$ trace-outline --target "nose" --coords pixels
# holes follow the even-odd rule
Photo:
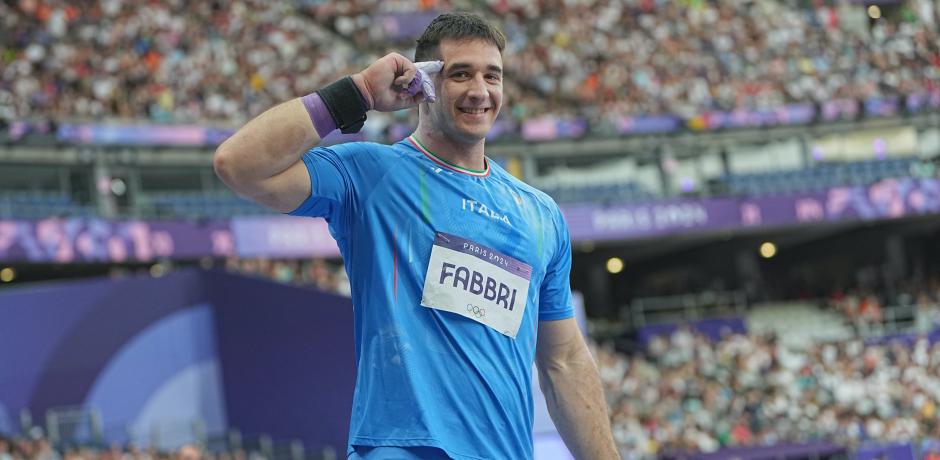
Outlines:
[[[467,97],[475,101],[479,101],[488,97],[488,93],[486,83],[482,73],[477,73],[469,82],[469,87],[467,91]]]

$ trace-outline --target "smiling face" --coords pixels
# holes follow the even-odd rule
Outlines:
[[[448,40],[439,42],[440,59],[444,61],[444,67],[436,79],[437,102],[423,104],[420,116],[430,122],[432,127],[452,142],[463,144],[474,144],[484,139],[495,121],[502,104],[502,57],[498,47],[486,40],[478,39]]]

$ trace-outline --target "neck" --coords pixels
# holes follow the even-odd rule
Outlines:
[[[428,129],[425,124],[420,123],[413,135],[433,154],[451,164],[462,168],[474,171],[482,171],[486,169],[484,157],[485,138],[473,143],[460,143],[448,138],[440,130]]]

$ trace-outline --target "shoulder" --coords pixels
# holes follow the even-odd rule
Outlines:
[[[561,217],[561,212],[560,208],[553,198],[544,192],[524,182],[511,174],[495,162],[490,160],[491,174],[494,178],[507,186],[522,199],[529,203],[533,204],[542,210],[554,217]]]
[[[531,206],[535,212],[535,218],[540,220],[543,237],[557,249],[553,257],[563,257],[570,253],[570,236],[568,226],[561,209],[552,197],[510,174],[497,164],[491,162],[491,174],[498,180],[510,188],[510,192],[517,196],[517,201],[526,206]]]
[[[375,155],[386,155],[401,151],[396,144],[389,145],[372,142],[349,142],[323,146],[314,147],[314,150],[324,150],[331,151],[340,155],[356,154]]]
[[[316,161],[320,159],[331,162],[348,169],[362,169],[369,170],[375,168],[383,170],[407,153],[398,144],[388,145],[371,142],[348,142],[344,143],[314,147],[305,154],[305,161]]]

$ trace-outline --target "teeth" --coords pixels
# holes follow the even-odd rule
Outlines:
[[[477,114],[484,113],[486,109],[471,109],[461,108],[460,110],[465,113],[472,114]]]

